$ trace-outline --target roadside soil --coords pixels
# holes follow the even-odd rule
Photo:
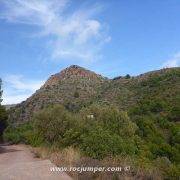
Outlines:
[[[67,173],[61,172],[51,172],[49,168],[54,167],[56,166],[48,160],[43,160],[39,158],[36,158],[34,155],[27,146],[23,145],[0,145],[0,180],[71,180],[73,179],[66,174]]]

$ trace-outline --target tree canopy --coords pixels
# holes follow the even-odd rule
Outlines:
[[[3,93],[2,88],[2,81],[0,78],[0,139],[2,136],[3,132],[7,125],[7,115],[5,107],[1,105],[2,99],[2,91]]]

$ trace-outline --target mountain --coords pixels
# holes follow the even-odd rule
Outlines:
[[[60,148],[60,151],[70,147],[75,149],[71,152],[72,158],[76,151],[81,152],[82,156],[78,161],[74,161],[74,166],[85,163],[85,165],[94,166],[112,167],[122,165],[124,161],[132,167],[133,171],[128,173],[128,178],[135,179],[178,179],[180,170],[180,145],[180,126],[179,122],[180,112],[180,68],[170,68],[149,72],[133,77],[129,75],[116,77],[112,79],[109,79],[78,66],[73,65],[50,77],[44,85],[35,93],[25,101],[9,110],[10,114],[9,120],[14,123],[7,128],[4,135],[5,139],[15,143],[20,142],[24,142],[34,146],[40,146],[48,143],[52,147]],[[34,113],[43,108],[34,119],[34,123],[23,123],[30,120]],[[56,106],[43,109],[44,108],[55,104],[61,104],[65,106]],[[121,179],[121,174],[118,176],[111,175],[117,179]],[[84,105],[89,107],[81,110]],[[109,175],[105,179],[111,179]],[[70,114],[69,110],[75,112]],[[94,172],[91,179],[94,177]]]
[[[152,100],[162,100],[166,102],[171,106],[176,106],[179,104],[180,100],[180,91],[179,93],[180,85],[180,68],[165,68],[167,69],[163,69],[146,73],[135,77],[128,78],[126,77],[116,78],[110,82],[108,86],[104,89],[101,95],[101,99],[105,100],[112,103],[113,104],[117,105],[120,109],[127,110],[131,107],[145,100],[145,99],[149,101]]]
[[[25,101],[15,107],[11,109],[10,120],[15,121],[23,122],[29,120],[34,112],[36,112],[41,109],[50,105],[57,104],[61,104],[65,105],[69,109],[75,111],[88,104],[92,102],[100,91],[103,84],[108,83],[108,79],[104,77],[86,69],[76,65],[73,65],[69,67],[56,74],[51,76],[40,89],[35,92],[32,96]]]
[[[179,107],[180,97],[179,93],[180,85],[180,68],[169,68],[156,71],[149,72],[135,77],[131,77],[128,75],[124,77],[119,76],[113,79],[109,79],[104,77],[84,68],[74,65],[69,67],[56,74],[51,76],[41,88],[35,92],[32,96],[22,103],[17,105],[10,110],[10,114],[9,118],[11,122],[22,122],[29,121],[33,114],[35,112],[48,106],[55,104],[62,104],[68,109],[72,111],[78,111],[83,107],[95,102],[98,103],[112,104],[118,107],[123,110],[128,110],[135,105],[144,101],[149,101],[153,99],[166,101],[170,105]]]
[[[16,104],[8,104],[3,106],[7,109],[5,110],[9,110],[11,108],[16,106]]]

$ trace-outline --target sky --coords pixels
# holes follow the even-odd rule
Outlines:
[[[52,75],[73,64],[79,65],[89,69],[110,78],[126,74],[137,75],[142,73],[167,67],[175,67],[180,66],[180,0],[97,0],[0,0],[0,77],[3,82],[3,100],[2,104],[10,104],[19,103],[31,95]]]

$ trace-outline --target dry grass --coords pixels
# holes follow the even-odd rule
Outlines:
[[[158,171],[154,169],[150,169],[134,168],[134,163],[131,158],[120,157],[112,158],[110,157],[105,159],[101,161],[87,157],[83,157],[78,150],[71,147],[64,149],[61,152],[59,149],[52,147],[54,148],[37,147],[39,148],[33,148],[32,151],[35,155],[37,157],[39,157],[43,159],[49,159],[56,165],[60,167],[77,167],[81,166],[86,167],[121,167],[130,166],[131,170],[128,172],[95,172],[97,173],[89,172],[85,172],[81,173],[75,172],[68,172],[68,174],[76,180],[94,180],[92,179],[99,180],[159,180],[163,179]]]

